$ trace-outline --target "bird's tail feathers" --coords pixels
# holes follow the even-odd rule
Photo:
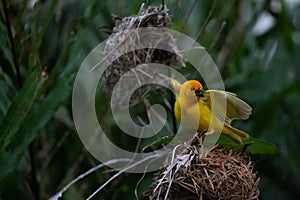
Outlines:
[[[233,127],[229,125],[225,125],[224,130],[223,128],[223,133],[232,139],[236,142],[240,144],[242,143],[241,137],[242,138],[246,139],[249,138],[249,135],[245,132],[236,128]]]

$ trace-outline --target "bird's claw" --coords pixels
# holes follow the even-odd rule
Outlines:
[[[213,133],[214,132],[210,132],[208,131],[203,134],[205,135],[212,135]]]

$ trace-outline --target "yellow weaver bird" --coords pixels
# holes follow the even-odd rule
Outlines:
[[[222,133],[229,137],[237,143],[241,144],[242,142],[241,138],[247,139],[250,136],[245,132],[233,127],[230,124],[232,120],[237,119],[248,119],[252,109],[247,103],[240,99],[234,94],[229,92],[218,90],[204,90],[201,83],[196,80],[191,80],[187,81],[181,85],[178,81],[172,80],[172,84],[174,89],[177,94],[176,100],[174,108],[175,116],[177,120],[181,120],[183,124],[187,127],[191,128],[195,128],[195,126],[198,126],[198,131],[207,131],[208,134],[213,134],[215,130],[208,130],[215,126],[210,126],[211,122],[213,125],[221,127]],[[212,119],[212,113],[214,114]]]

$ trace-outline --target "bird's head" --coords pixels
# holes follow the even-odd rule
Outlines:
[[[197,100],[201,97],[203,97],[204,92],[202,84],[199,81],[195,80],[188,80],[190,81],[186,81],[182,86],[180,92],[180,96],[186,98],[192,98],[196,99],[195,97],[197,97]]]

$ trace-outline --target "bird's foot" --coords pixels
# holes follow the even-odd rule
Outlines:
[[[208,131],[203,134],[205,135],[212,135],[214,133],[210,131]]]
[[[198,133],[200,132],[196,132],[194,135],[192,143],[196,143],[202,145],[202,136],[204,136],[200,133],[202,132]]]

